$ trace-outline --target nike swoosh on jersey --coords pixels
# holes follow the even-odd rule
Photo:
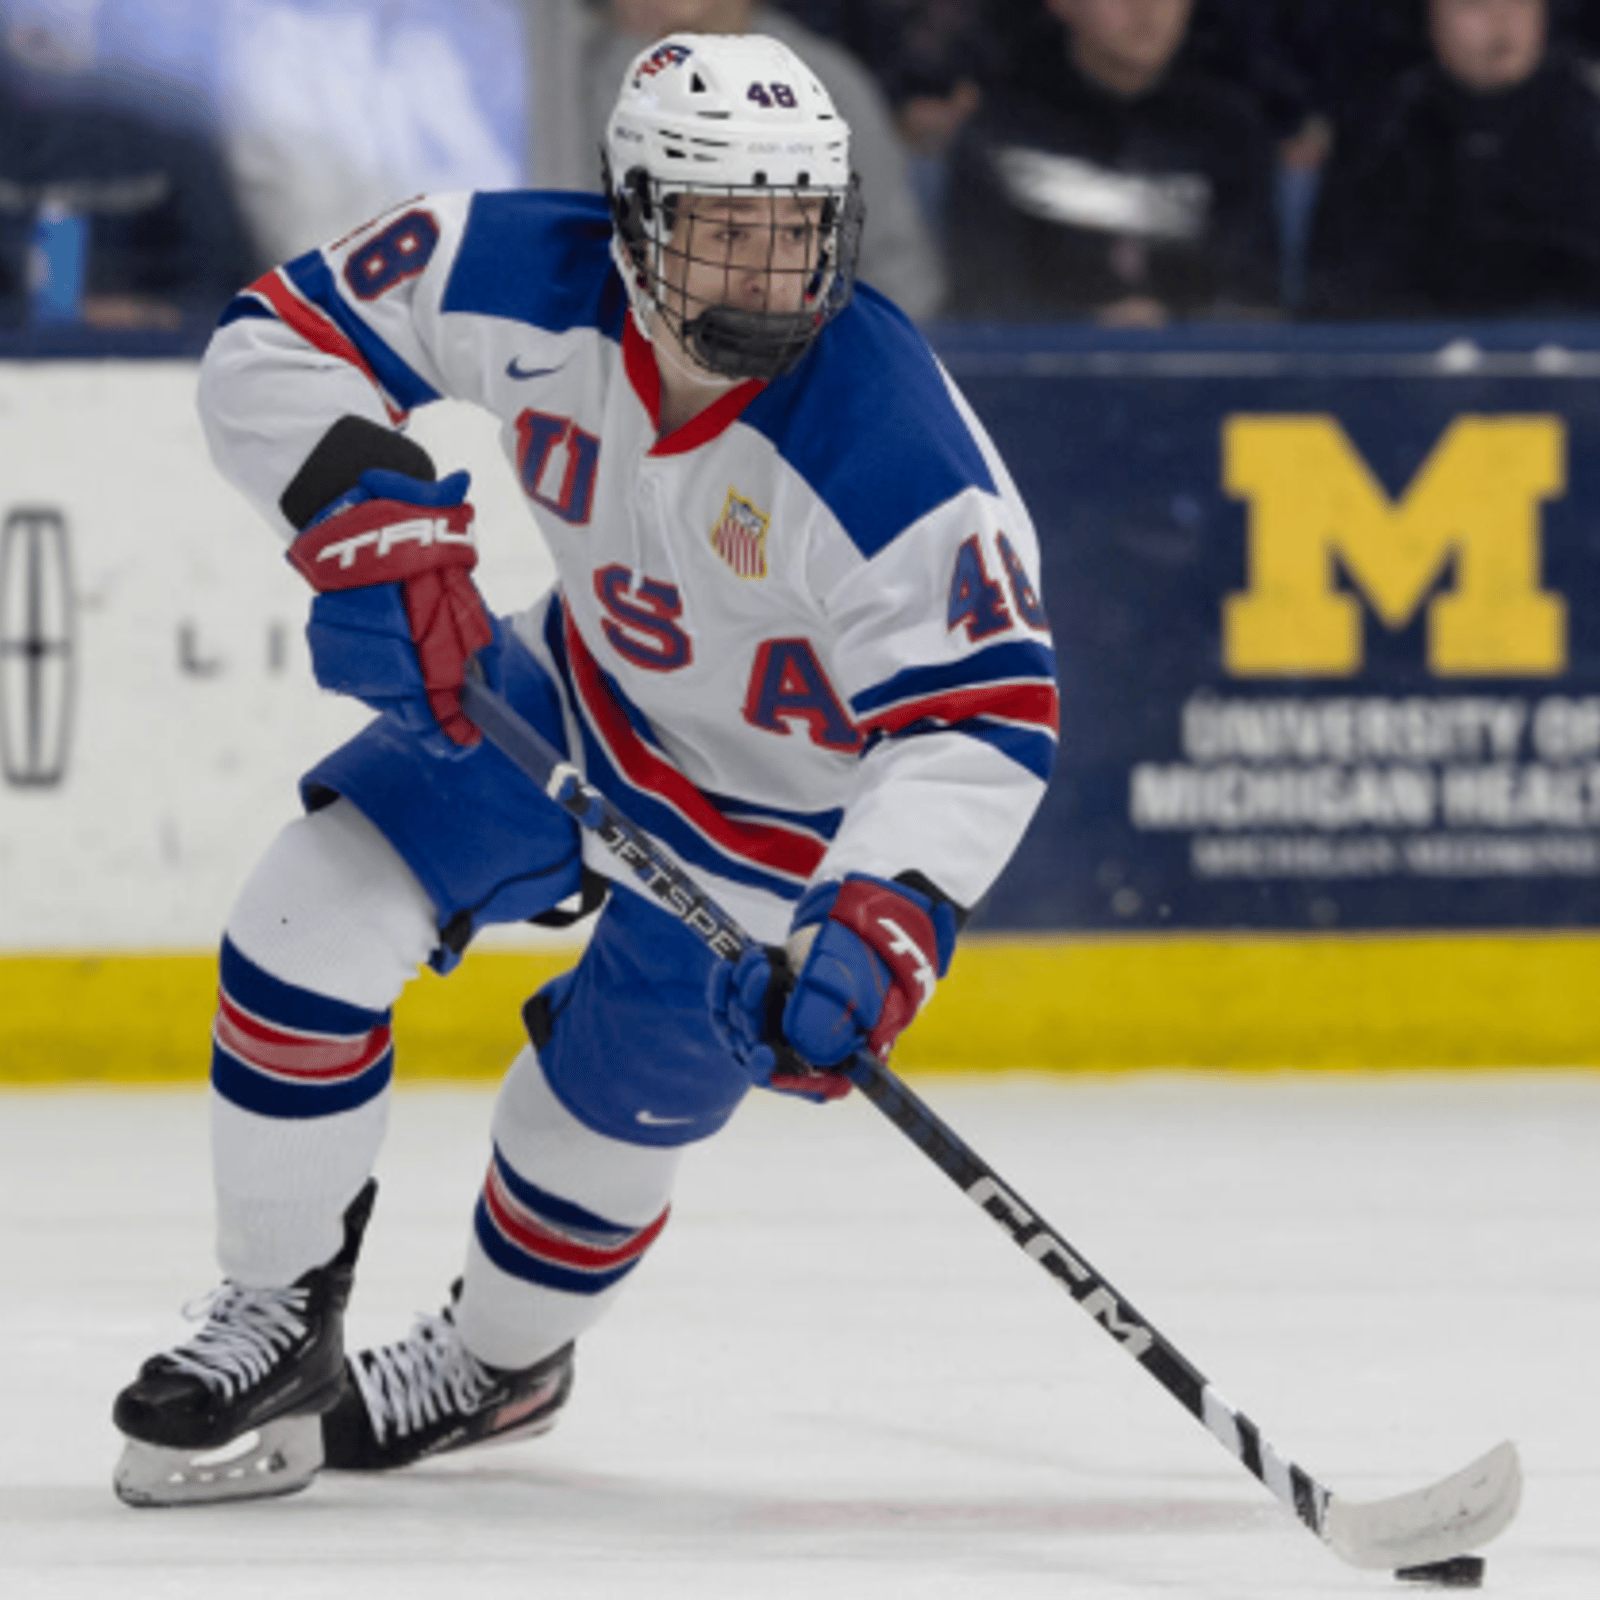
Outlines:
[[[648,1110],[642,1110],[636,1113],[636,1120],[641,1124],[647,1126],[679,1126],[691,1124],[695,1119],[691,1117],[671,1117],[661,1116]]]
[[[518,358],[514,356],[508,363],[505,369],[508,376],[515,380],[528,380],[555,373],[560,370],[560,366],[531,367],[525,368],[521,366]]]

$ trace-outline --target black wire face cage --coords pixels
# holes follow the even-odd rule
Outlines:
[[[643,291],[687,350],[708,369],[728,378],[774,378],[794,369],[825,325],[844,308],[852,295],[864,210],[856,177],[846,188],[768,184],[671,186],[635,167],[620,186],[609,185],[616,225]]]

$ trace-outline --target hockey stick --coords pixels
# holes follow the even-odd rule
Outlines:
[[[864,1050],[841,1068],[869,1100],[1030,1257],[1049,1273],[1093,1320],[1205,1426],[1298,1520],[1351,1565],[1371,1569],[1427,1569],[1488,1543],[1511,1522],[1520,1501],[1521,1473],[1515,1445],[1505,1442],[1470,1465],[1429,1487],[1379,1501],[1353,1502],[1337,1496],[1272,1447],[1252,1420],[1226,1403],[1207,1378],[1076,1250],[1072,1248],[883,1063]],[[749,935],[645,832],[622,814],[497,694],[470,676],[462,692],[462,709],[488,740],[638,879],[646,893],[724,959],[735,960],[754,944]]]

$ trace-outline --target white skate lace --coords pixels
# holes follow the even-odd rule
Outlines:
[[[406,1340],[360,1353],[349,1365],[368,1413],[377,1442],[382,1443],[389,1431],[401,1438],[419,1428],[450,1415],[471,1415],[494,1390],[496,1379],[465,1348],[454,1325],[443,1315],[420,1316]]]
[[[204,1299],[185,1308],[185,1316],[195,1321],[206,1317],[206,1326],[191,1340],[167,1353],[165,1358],[174,1368],[201,1380],[227,1398],[267,1376],[281,1352],[290,1348],[308,1330],[304,1318],[309,1292],[304,1288],[250,1289],[227,1282]]]

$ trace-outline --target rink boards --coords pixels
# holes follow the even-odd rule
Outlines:
[[[1112,348],[951,339],[944,352],[1011,463],[1039,524],[1064,692],[1062,762],[1041,815],[899,1059],[910,1068],[1215,1066],[1356,1068],[1600,1063],[1600,1027],[1586,998],[1600,934],[1600,567],[1600,418],[1588,396],[1600,355],[1543,343],[1475,354],[1460,342],[1374,352],[1277,334],[1227,349],[1132,339]],[[0,1081],[180,1080],[204,1074],[215,940],[241,880],[294,807],[297,774],[366,715],[312,686],[301,633],[306,598],[269,532],[209,467],[193,407],[193,361],[0,362]],[[574,955],[548,945],[482,949],[447,983],[425,974],[401,1002],[400,1072],[442,1078],[497,1073],[518,1045],[519,1003]],[[474,469],[487,598],[504,610],[544,587],[549,566],[484,418],[435,407],[415,427],[438,458]]]
[[[1600,1010],[1592,1000],[1600,937],[1551,933],[1520,936],[1237,937],[1095,940],[972,938],[932,1003],[899,1045],[895,1064],[911,1071],[1041,1069],[1104,1071],[1158,1067],[1354,1070],[1600,1065]],[[0,1082],[197,1082],[205,1077],[215,986],[214,959],[204,954],[0,957]],[[520,1007],[531,991],[574,959],[574,950],[476,952],[447,980],[425,973],[405,992],[396,1013],[397,1070],[403,1080],[496,1077],[521,1045]]]

